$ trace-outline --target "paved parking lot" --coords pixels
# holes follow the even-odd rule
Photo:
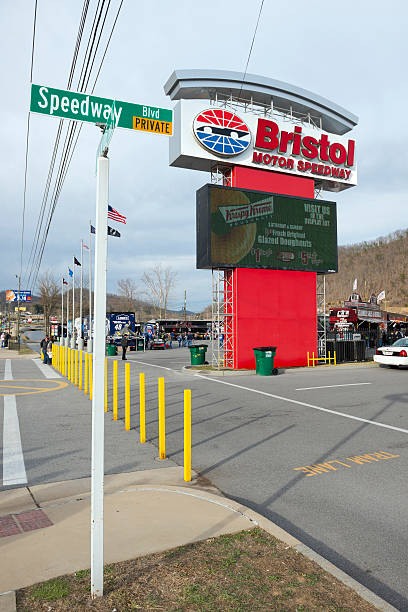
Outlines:
[[[163,375],[166,386],[166,437],[167,465],[183,464],[183,388],[192,389],[193,408],[192,427],[193,437],[192,466],[231,497],[261,512],[400,609],[408,609],[408,589],[405,576],[407,537],[406,529],[408,438],[406,371],[379,368],[373,364],[282,371],[276,378],[245,375],[214,376],[188,372],[181,369],[189,360],[189,350],[176,348],[171,351],[129,353],[131,368],[131,432],[124,432],[124,365],[119,358],[119,423],[113,423],[111,412],[106,415],[106,466],[110,473],[140,469],[164,463],[156,462],[158,437],[157,378]],[[70,385],[61,391],[18,400],[28,483],[67,479],[90,474],[90,405],[81,392]],[[138,443],[138,375],[145,371],[147,383],[147,445]],[[109,359],[109,406],[111,410],[112,359]],[[33,423],[34,412],[39,418]]]

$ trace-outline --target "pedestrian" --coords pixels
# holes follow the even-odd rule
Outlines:
[[[0,339],[1,337],[1,348],[5,348],[5,333],[4,330],[1,334]]]
[[[190,331],[187,336],[187,343],[188,347],[192,347],[193,335]]]
[[[52,353],[53,339],[51,336],[48,342],[46,348],[47,358],[47,362],[50,366],[52,363]]]
[[[48,363],[47,347],[49,338],[48,337],[47,335],[41,340],[40,345],[42,351],[43,357],[43,363],[46,364]]]
[[[177,342],[178,340],[179,349],[182,345],[182,337],[180,333],[177,337]]]
[[[128,345],[128,341],[126,333],[122,338],[121,342],[122,350],[122,360],[126,360],[126,352]]]

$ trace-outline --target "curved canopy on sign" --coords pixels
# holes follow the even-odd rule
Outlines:
[[[358,122],[358,117],[336,104],[316,94],[301,88],[278,80],[251,74],[247,74],[243,83],[243,73],[231,71],[215,70],[190,69],[174,71],[164,86],[165,93],[170,96],[172,100],[189,99],[209,99],[214,100],[216,96],[240,98],[242,102],[251,100],[255,104],[266,106],[273,106],[287,112],[303,113],[310,114],[321,119],[321,126],[323,130],[337,134],[344,134],[354,128]]]

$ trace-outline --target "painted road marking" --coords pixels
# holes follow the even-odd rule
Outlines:
[[[390,425],[373,421],[359,417],[328,409],[296,400],[272,394],[262,391],[230,383],[205,376],[199,374],[195,374],[195,377],[199,377],[205,380],[221,384],[252,392],[286,402],[291,403],[327,413],[357,421],[388,429],[397,431],[408,434],[408,430]]]
[[[373,383],[369,382],[363,382],[359,383],[339,384],[335,385],[317,386],[312,387],[300,388],[295,389],[296,391],[305,390],[321,389],[339,387],[357,386],[364,385],[370,385]]]
[[[327,473],[330,471],[337,471],[341,465],[342,466],[350,469],[356,465],[363,465],[367,463],[377,462],[377,461],[400,457],[400,455],[391,454],[385,451],[377,451],[367,454],[359,455],[352,457],[347,457],[344,461],[336,460],[331,460],[320,463],[293,468],[293,470],[305,472],[307,477],[314,476],[323,473]],[[349,465],[346,461],[351,463],[354,465]],[[337,463],[336,467],[332,466]]]
[[[14,384],[5,384],[0,381],[0,396],[9,395],[24,395],[48,392],[58,390],[68,386],[68,382],[62,381],[55,381],[40,379],[16,379]],[[35,382],[43,384],[53,383],[55,385],[49,388],[29,386],[20,384],[24,382]],[[22,389],[22,392],[15,392],[11,393],[8,389]],[[1,393],[1,389],[7,389],[7,393]]]
[[[5,367],[4,380],[13,380],[11,365],[11,361],[10,359],[6,359],[5,363]]]
[[[45,364],[40,360],[42,359],[35,358],[31,360],[38,366],[38,367],[45,377],[50,379],[53,378],[61,378],[59,374],[51,367],[49,365]]]
[[[16,399],[14,395],[4,395],[4,402],[3,437],[3,486],[27,483],[27,479],[21,442],[18,414],[17,413]]]

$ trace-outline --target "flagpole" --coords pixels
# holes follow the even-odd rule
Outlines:
[[[63,328],[64,326],[64,280],[62,276],[61,283],[61,296],[62,300],[61,317],[61,330],[60,345],[63,346],[64,340]]]
[[[89,238],[90,243],[89,246],[89,315],[88,336],[88,352],[92,354],[92,238],[91,223],[90,219]]]
[[[69,271],[69,266],[68,269],[68,281],[67,300],[67,334],[66,345],[68,348],[69,344],[69,280],[70,276]]]
[[[81,238],[81,250],[80,265],[81,263],[80,270],[80,334],[78,340],[78,349],[83,351],[83,329],[82,325],[83,319],[82,305],[83,295],[83,241]]]
[[[72,333],[71,344],[71,348],[75,348],[75,263],[73,259],[73,274],[72,295]]]

